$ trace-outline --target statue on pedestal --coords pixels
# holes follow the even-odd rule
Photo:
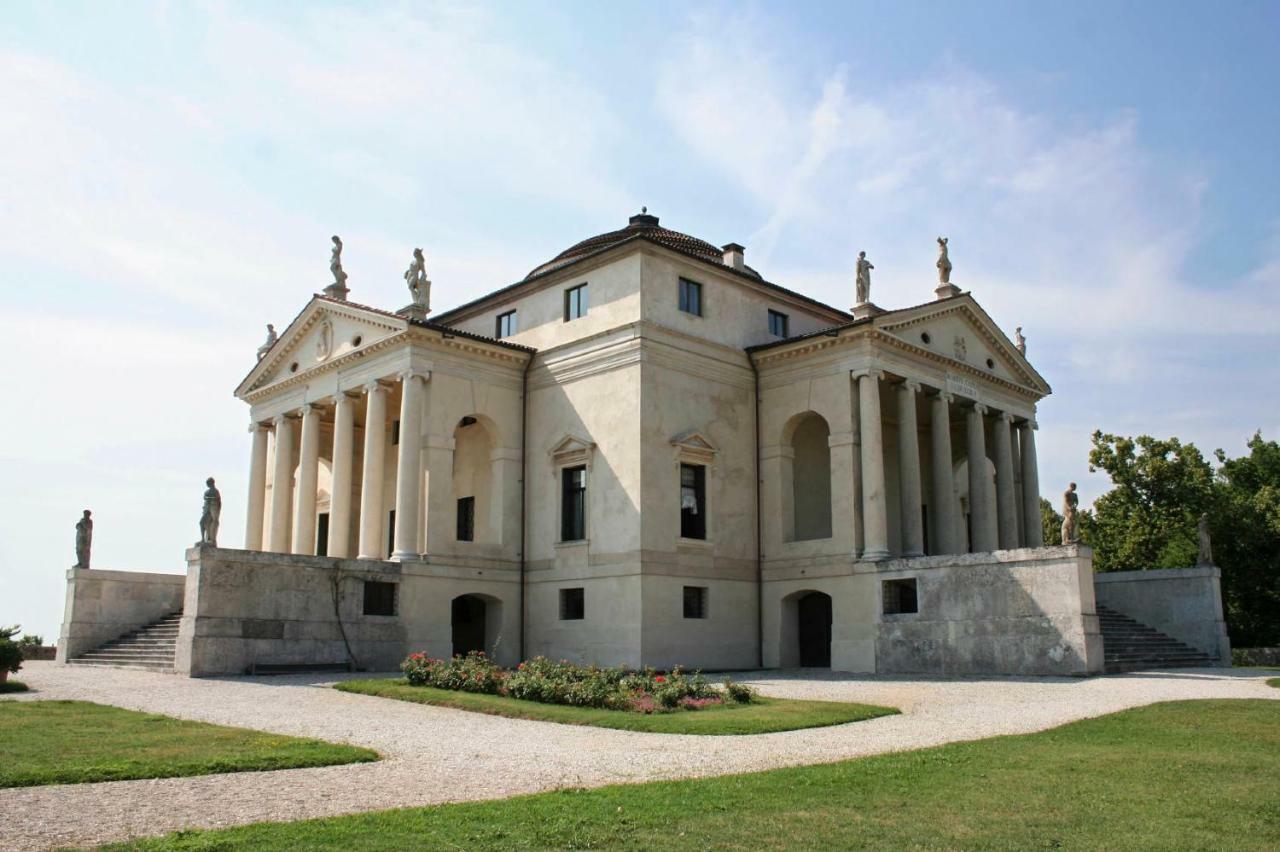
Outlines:
[[[93,524],[90,510],[84,509],[82,518],[75,525],[76,532],[75,543],[76,557],[77,561],[74,567],[80,569],[89,569],[92,542]]]
[[[1022,333],[1022,327],[1018,326],[1015,330],[1015,344],[1018,351],[1024,356],[1026,355],[1026,339]]]
[[[330,270],[334,278],[333,283],[326,287],[324,291],[327,296],[341,300],[345,300],[349,290],[345,283],[348,277],[342,266],[341,256],[343,248],[343,244],[339,236],[335,235],[331,237],[333,245],[330,264]]]
[[[200,528],[201,538],[199,544],[205,544],[216,547],[221,508],[221,501],[220,492],[215,488],[215,479],[211,477],[206,480],[207,489],[204,493],[202,514],[200,520]]]
[[[1197,524],[1198,548],[1197,567],[1210,567],[1214,565],[1212,553],[1209,526],[1209,517],[1207,513],[1202,513]]]
[[[940,284],[945,285],[950,284],[949,278],[952,270],[952,265],[949,259],[948,252],[948,238],[939,236],[937,239],[939,250],[939,257],[936,263],[938,271]]]
[[[415,248],[413,254],[414,259],[405,273],[404,276],[412,297],[412,306],[421,311],[423,315],[430,311],[430,281],[427,277],[425,270],[425,259],[421,248]]]
[[[856,269],[856,304],[864,304],[870,302],[870,271],[875,268],[866,258],[866,251],[859,251]]]
[[[1070,545],[1079,543],[1078,519],[1078,505],[1079,499],[1076,491],[1077,485],[1073,481],[1064,493],[1062,510],[1063,520],[1061,531],[1063,545]]]
[[[267,324],[267,337],[264,343],[257,349],[257,360],[261,361],[276,342],[278,338],[276,333],[272,324]]]

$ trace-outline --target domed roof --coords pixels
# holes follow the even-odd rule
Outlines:
[[[712,244],[686,234],[660,227],[658,217],[647,214],[647,209],[642,209],[642,213],[631,217],[625,228],[591,237],[572,246],[549,261],[533,269],[525,276],[525,280],[564,267],[584,257],[607,249],[632,239],[642,238],[682,253],[691,255],[710,262],[723,263],[724,251]],[[758,279],[759,274],[748,266],[744,270]]]

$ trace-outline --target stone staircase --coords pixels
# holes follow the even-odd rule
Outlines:
[[[177,611],[153,623],[133,631],[70,660],[70,665],[88,665],[139,668],[154,670],[170,671],[174,669],[179,623],[183,613]]]
[[[1214,658],[1119,612],[1099,604],[1096,608],[1103,640],[1105,668],[1106,673],[1117,673],[1166,668],[1189,667],[1211,667],[1219,664]]]

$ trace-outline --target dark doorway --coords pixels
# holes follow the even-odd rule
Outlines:
[[[330,512],[323,512],[318,515],[316,549],[316,555],[321,556],[328,556],[328,550],[327,552],[329,538],[330,520]]]
[[[456,597],[452,602],[452,637],[453,655],[464,656],[473,651],[485,651],[485,641],[486,604],[481,598],[470,595]]]
[[[811,592],[798,600],[798,628],[800,667],[831,667],[832,603],[830,596],[819,592]]]

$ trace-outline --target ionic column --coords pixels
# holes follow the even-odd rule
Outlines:
[[[920,386],[916,381],[905,381],[897,389],[899,432],[899,460],[902,548],[904,557],[921,556],[924,552],[922,508],[922,493],[916,405],[916,396]]]
[[[881,370],[873,370],[858,376],[862,477],[862,501],[864,532],[864,550],[861,558],[870,561],[889,558],[882,428],[879,393],[879,382],[883,375]]]
[[[1026,542],[1027,547],[1044,547],[1043,528],[1040,512],[1040,494],[1038,482],[1038,466],[1034,434],[1038,426],[1034,420],[1027,420],[1020,426],[1020,440],[1023,495],[1023,512]]]
[[[968,463],[971,552],[989,552],[997,549],[998,539],[996,519],[990,509],[991,496],[986,467],[984,416],[987,411],[986,407],[975,402],[967,413],[967,459]]]
[[[291,420],[285,414],[274,418],[274,460],[272,484],[271,515],[268,550],[272,552],[289,553],[289,544],[293,487],[293,428]]]
[[[250,425],[249,430],[252,435],[252,443],[249,476],[249,483],[245,540],[245,550],[262,550],[264,525],[267,451],[269,434],[264,425],[256,422]]]
[[[292,553],[302,555],[314,555],[316,551],[316,512],[320,425],[320,412],[316,405],[307,404],[302,407],[303,411],[299,457],[298,485],[293,524]]]
[[[332,466],[332,489],[330,513],[329,538],[327,552],[330,557],[350,558],[350,542],[351,504],[354,463],[354,400],[342,391],[335,398],[334,438]]]
[[[396,514],[393,560],[399,561],[419,558],[418,534],[421,511],[420,497],[422,493],[421,462],[422,437],[421,431],[423,400],[423,377],[406,371],[402,376],[399,453],[397,463]]]
[[[384,559],[384,554],[381,548],[381,532],[384,521],[382,491],[383,487],[386,444],[386,389],[376,381],[365,385],[367,403],[364,433],[364,446],[360,516],[359,558],[370,559]]]
[[[931,458],[932,484],[931,517],[934,529],[932,554],[954,554],[960,550],[957,540],[957,519],[953,469],[949,405],[952,400],[951,395],[941,390],[931,399]]]
[[[1018,547],[1018,509],[1016,497],[1011,440],[1012,415],[1003,411],[995,421],[996,487],[999,545],[1001,549],[1014,549]]]

